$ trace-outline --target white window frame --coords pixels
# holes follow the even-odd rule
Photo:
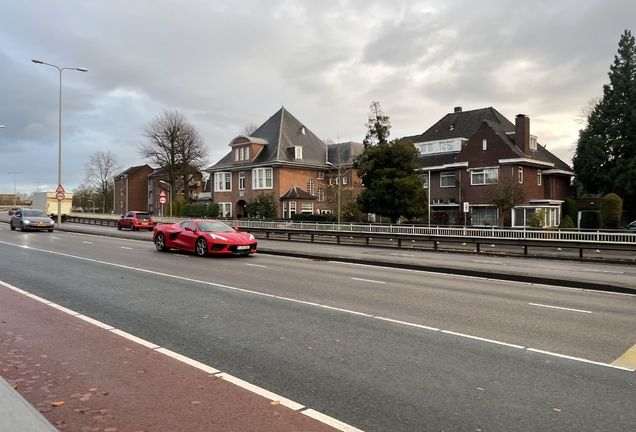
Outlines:
[[[295,213],[296,215],[297,208],[297,204],[295,201],[291,201],[290,203],[289,201],[289,215],[290,219]]]
[[[343,185],[347,185],[348,181],[346,176],[343,176],[342,179],[342,183]]]
[[[300,146],[296,146],[295,149],[295,159],[302,159],[302,147]]]
[[[454,171],[449,171],[445,172],[441,172],[440,175],[440,188],[454,188],[456,185],[456,172]],[[452,185],[444,185],[444,180],[448,181],[448,180],[452,175]]]
[[[499,169],[495,167],[496,168],[485,168],[473,170],[471,172],[471,185],[483,185],[494,184],[498,183],[498,179]],[[493,173],[496,173],[496,177],[494,181],[488,181],[488,176],[490,173],[491,177]],[[476,176],[483,176],[483,182],[476,182],[475,179]]]
[[[542,186],[542,171],[543,170],[539,169],[537,171],[537,186]]]
[[[423,180],[423,189],[428,189],[428,185],[429,175],[427,174],[423,174],[425,175],[421,175],[421,177]]]
[[[485,151],[487,150],[487,139],[483,139],[482,142],[482,150]]]
[[[288,203],[287,201],[283,201],[283,218],[287,218],[288,207]]]
[[[252,170],[252,190],[273,189],[273,168],[256,168]]]
[[[244,157],[244,153],[245,149],[246,148],[242,147],[240,149],[240,159],[241,161],[245,160]]]
[[[238,189],[241,190],[245,190],[245,180],[246,182],[245,176],[245,172],[239,172],[238,177]]]
[[[230,218],[232,217],[232,203],[230,202],[219,202],[219,208],[220,214],[219,212],[219,217]]]
[[[235,148],[235,152],[233,153],[235,153],[234,157],[235,161],[239,161],[239,149],[237,148]]]
[[[317,197],[319,202],[324,202],[324,190],[321,188],[319,188],[317,192]]]
[[[523,184],[523,167],[518,167],[518,180],[519,184]]]
[[[214,188],[215,192],[223,192],[232,191],[232,177],[231,172],[218,172],[214,174]]]
[[[301,214],[313,214],[314,210],[314,206],[313,202],[301,202]]]
[[[321,180],[324,179],[324,171],[317,171],[316,174],[316,178]]]
[[[311,194],[312,195],[314,195],[315,189],[315,183],[313,179],[309,179],[307,183],[307,192]]]

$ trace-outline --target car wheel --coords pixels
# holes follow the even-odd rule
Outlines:
[[[130,229],[131,231],[135,231],[138,229],[132,224],[131,223]]]
[[[25,231],[25,227],[23,223],[20,224],[20,229],[21,231]]]
[[[155,229],[153,228],[152,228],[147,229],[151,232]]]
[[[199,238],[196,243],[196,251],[197,255],[201,256],[205,256],[207,253],[207,243],[205,239],[203,238]]]
[[[165,252],[169,250],[170,249],[166,247],[165,237],[162,233],[158,233],[155,239],[155,245],[157,250],[161,252]]]
[[[122,228],[121,224],[118,222],[117,226],[118,230],[121,230]]]
[[[53,229],[49,229],[48,232],[53,232]]]
[[[10,228],[13,232],[16,228],[12,223],[10,226]]]

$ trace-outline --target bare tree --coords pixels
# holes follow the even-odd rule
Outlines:
[[[80,207],[84,210],[89,207],[89,200],[92,200],[95,194],[93,186],[84,182],[74,189],[73,190],[73,196],[72,203],[73,207]]]
[[[244,136],[249,136],[260,127],[255,123],[252,122],[247,124],[240,130],[239,135]]]
[[[486,193],[489,200],[498,208],[500,216],[499,219],[499,226],[503,227],[504,221],[503,214],[507,211],[512,209],[525,201],[525,191],[522,185],[514,175],[506,172],[499,175],[497,183],[489,185]]]
[[[602,97],[594,97],[589,100],[585,106],[580,109],[579,113],[576,118],[575,121],[579,124],[584,128],[587,126],[589,116],[594,110],[598,104],[602,101]]]
[[[121,169],[116,155],[110,151],[104,152],[98,151],[91,155],[88,162],[84,165],[86,177],[85,182],[89,184],[95,192],[96,196],[101,197],[101,203],[102,213],[106,213],[106,202],[113,202],[107,198],[112,197],[114,182],[114,177]]]
[[[203,139],[194,126],[187,120],[183,114],[175,110],[170,111],[164,110],[161,115],[155,117],[145,126],[143,134],[147,141],[139,145],[139,151],[140,155],[166,170],[172,190],[176,190],[176,180],[179,175],[184,176],[184,185],[193,179],[195,173],[205,165],[208,151]],[[189,188],[184,186],[185,201],[189,201]]]

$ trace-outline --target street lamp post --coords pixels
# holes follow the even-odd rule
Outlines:
[[[170,213],[169,217],[172,218],[172,200],[173,192],[172,194],[173,189],[171,184],[163,180],[158,180],[158,182],[166,185],[170,188],[170,192],[169,209]]]
[[[16,206],[17,188],[17,181],[16,183],[17,174],[21,174],[21,172],[9,172],[9,174],[14,174],[14,196],[13,205]]]
[[[93,200],[88,199],[87,201],[90,203],[93,203],[92,209],[93,215],[95,212],[95,201]]]
[[[62,183],[61,175],[62,169],[62,120],[62,70],[73,70],[83,72],[87,72],[86,68],[65,67],[61,68],[56,65],[50,64],[33,58],[32,62],[38,64],[47,65],[58,69],[59,73],[59,79],[60,83],[59,90],[59,110],[58,133],[58,189]],[[61,200],[58,200],[57,223],[57,228],[61,229]]]

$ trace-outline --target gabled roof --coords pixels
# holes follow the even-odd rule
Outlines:
[[[335,166],[349,166],[353,165],[354,159],[364,151],[364,146],[362,143],[350,142],[345,142],[343,143],[331,144],[327,146],[328,152],[328,156],[327,161]]]
[[[494,108],[489,107],[468,111],[457,111],[446,115],[422,134],[412,140],[413,143],[417,143],[444,140],[456,138],[463,138],[470,139],[485,120],[501,124],[501,125],[514,131],[515,125],[508,120]]]
[[[316,197],[308,193],[298,186],[294,184],[280,197],[281,200],[292,199],[315,200]]]
[[[215,171],[228,168],[243,168],[255,165],[278,164],[325,167],[327,158],[327,145],[283,107],[246,138],[258,138],[267,142],[251,162],[238,165],[233,164],[231,151],[215,164],[205,169],[205,171]],[[297,146],[302,147],[302,159],[295,159],[293,148]]]
[[[114,179],[116,181],[120,179],[122,177],[129,176],[133,174],[142,168],[147,167],[152,169],[149,165],[145,164],[145,165],[136,166],[132,166],[115,176]]]

